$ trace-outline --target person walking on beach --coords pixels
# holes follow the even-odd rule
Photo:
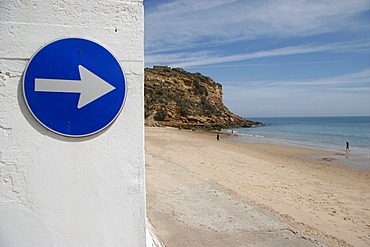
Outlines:
[[[218,133],[216,137],[217,141],[219,141],[219,135]]]
[[[346,151],[350,151],[349,144],[348,140],[347,142],[346,140]]]

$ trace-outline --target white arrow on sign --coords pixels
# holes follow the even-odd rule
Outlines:
[[[81,65],[78,66],[80,76],[80,80],[67,80],[53,79],[35,78],[35,91],[40,92],[47,92],[70,93],[80,93],[80,95],[77,107],[79,109],[108,93],[116,88]]]

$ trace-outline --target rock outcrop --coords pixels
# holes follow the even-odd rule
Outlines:
[[[250,127],[262,124],[255,122],[246,120],[235,114],[230,112],[223,103],[222,96],[222,86],[211,78],[198,73],[190,73],[180,68],[172,68],[165,66],[155,66],[152,68],[145,68],[145,111],[146,125],[169,126],[184,128],[193,128],[216,129],[242,127]]]

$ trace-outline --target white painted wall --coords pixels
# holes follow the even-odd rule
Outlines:
[[[145,193],[144,180],[143,75],[143,51],[144,21],[142,0],[80,0],[76,1],[46,0],[42,1],[26,0],[0,0],[0,246],[120,246],[124,247],[145,246]],[[82,138],[70,138],[59,136],[45,129],[32,117],[25,104],[22,93],[22,74],[31,56],[43,45],[53,40],[66,37],[80,37],[94,40],[105,46],[116,55],[124,69],[128,91],[125,105],[120,115],[114,123],[104,131],[90,137]]]

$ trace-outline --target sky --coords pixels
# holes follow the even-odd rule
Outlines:
[[[164,65],[183,68],[191,73],[199,72],[212,78],[223,86],[223,103],[233,112],[244,117],[309,116],[370,116],[370,0],[180,0],[144,0],[145,16],[145,66]]]

